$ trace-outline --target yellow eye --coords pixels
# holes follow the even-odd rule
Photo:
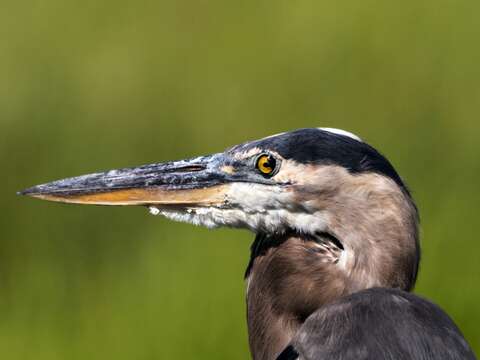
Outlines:
[[[271,155],[263,154],[258,157],[256,162],[256,166],[257,168],[262,174],[267,175],[271,175],[274,171],[276,167],[276,162],[275,158]]]

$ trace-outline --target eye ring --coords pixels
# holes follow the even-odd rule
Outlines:
[[[270,177],[276,174],[276,173],[278,169],[278,163],[279,163],[275,157],[271,154],[267,153],[263,153],[263,154],[258,155],[255,161],[255,166],[256,168],[262,175]]]

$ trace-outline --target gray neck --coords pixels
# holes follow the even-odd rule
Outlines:
[[[299,185],[295,189],[295,203],[304,204],[303,215],[310,216],[311,222],[295,224],[296,214],[291,214],[287,223],[292,224],[292,228],[301,229],[303,235],[293,232],[282,235],[257,235],[253,245],[251,258],[247,273],[247,311],[250,347],[254,360],[273,360],[287,345],[307,317],[326,304],[340,297],[371,287],[388,287],[410,290],[415,282],[419,259],[418,230],[418,219],[417,210],[409,194],[390,179],[373,173],[354,175],[342,168],[328,166],[306,177],[310,181]]]

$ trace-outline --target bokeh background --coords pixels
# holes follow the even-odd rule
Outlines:
[[[224,229],[211,231],[150,216],[144,208],[87,207],[56,204],[15,196],[16,191],[35,184],[90,172],[216,152],[237,143],[296,128],[324,126],[345,128],[358,134],[386,154],[410,186],[421,210],[423,258],[416,292],[437,302],[456,320],[476,352],[480,352],[479,224],[480,132],[480,2],[475,0],[337,1],[221,1],[3,0],[0,6],[0,237],[0,359],[249,359],[246,333],[243,276],[253,235],[247,232]]]

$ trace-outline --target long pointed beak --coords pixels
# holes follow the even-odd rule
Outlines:
[[[189,206],[222,206],[225,201],[225,195],[228,187],[227,180],[229,173],[222,171],[224,160],[223,153],[186,160],[139,166],[139,167],[121,169],[64,179],[29,188],[19,193],[46,200],[68,203],[105,205],[142,205]]]

